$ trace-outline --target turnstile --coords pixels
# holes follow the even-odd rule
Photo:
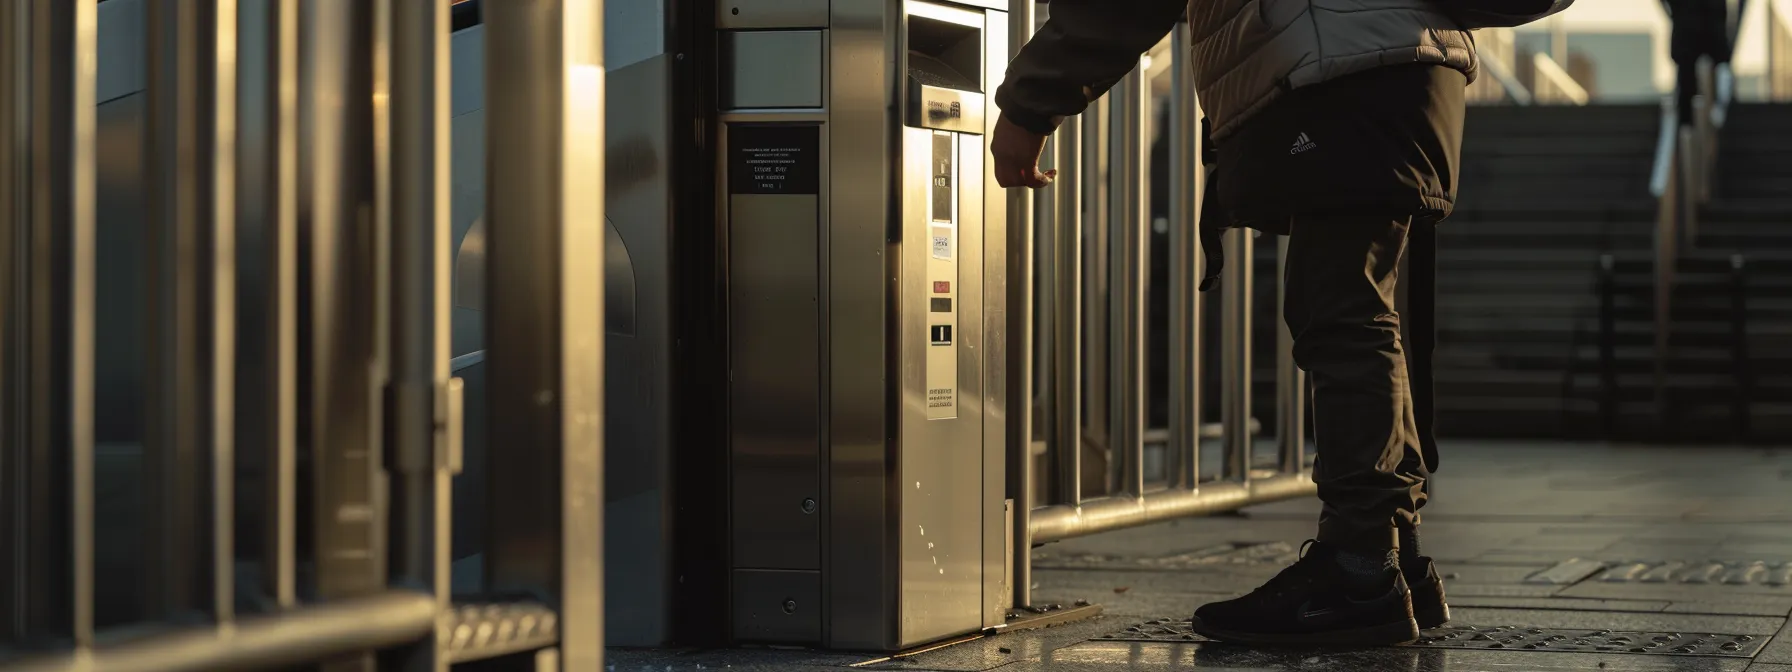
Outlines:
[[[731,636],[736,642],[895,650],[1002,624],[1008,607],[1009,538],[1004,489],[1005,327],[1005,198],[988,170],[985,140],[997,117],[989,99],[1004,73],[1008,48],[1006,2],[894,0],[760,0],[717,3],[718,225],[726,244]]]

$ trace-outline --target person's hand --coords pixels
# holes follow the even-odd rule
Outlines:
[[[1006,116],[1001,116],[997,122],[989,144],[995,177],[999,185],[1004,188],[1024,187],[1037,189],[1049,185],[1056,174],[1056,170],[1041,172],[1038,168],[1038,162],[1048,137],[1033,133],[1011,122]]]

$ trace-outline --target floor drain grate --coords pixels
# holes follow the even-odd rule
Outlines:
[[[1645,654],[1753,658],[1771,637],[1747,635],[1540,628],[1527,628],[1516,626],[1449,626],[1425,632],[1413,646],[1437,648],[1560,652]],[[1170,619],[1159,619],[1131,626],[1121,631],[1097,637],[1097,641],[1166,642],[1200,642],[1209,640],[1191,631],[1189,622]]]

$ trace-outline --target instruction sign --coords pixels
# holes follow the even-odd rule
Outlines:
[[[928,326],[925,369],[927,417],[936,421],[957,418],[958,358],[956,332],[957,242],[956,202],[959,185],[956,173],[959,142],[954,133],[934,131],[929,139],[930,160],[929,165],[926,216],[929,252],[926,262],[927,274],[925,286],[932,291],[916,299],[926,302]]]
[[[728,134],[728,169],[730,194],[819,195],[821,169],[820,127],[816,125],[782,125],[741,124],[729,126]]]

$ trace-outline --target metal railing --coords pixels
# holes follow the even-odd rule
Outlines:
[[[1589,101],[1589,93],[1554,58],[1544,53],[1537,53],[1532,55],[1532,65],[1535,75],[1533,99],[1538,104],[1567,105],[1586,105]]]
[[[1766,30],[1766,97],[1769,102],[1792,102],[1792,3],[1787,3],[1783,0],[1763,0],[1765,4]]]
[[[1664,98],[1660,129],[1649,188],[1658,201],[1654,237],[1654,370],[1653,383],[1658,410],[1665,411],[1672,322],[1673,296],[1682,252],[1698,245],[1701,210],[1713,193],[1721,127],[1732,101],[1733,87],[1718,87],[1717,67],[1709,57],[1702,57],[1696,65],[1696,91],[1691,109],[1695,117],[1689,124],[1678,118],[1675,92]],[[1777,30],[1784,29],[1771,0],[1767,6],[1770,92],[1777,74],[1773,67]],[[1739,15],[1729,26],[1729,43],[1734,44],[1743,24]]]
[[[293,668],[445,670],[454,663],[505,657],[536,669],[602,670],[602,277],[584,258],[603,255],[603,192],[578,186],[603,180],[602,0],[517,0],[485,5],[492,175],[488,198],[494,248],[489,422],[508,450],[490,469],[492,518],[481,598],[450,595],[451,478],[459,469],[460,387],[449,362],[449,2],[269,2],[253,15],[233,0],[162,0],[148,3],[148,111],[146,288],[96,286],[96,242],[96,0],[29,0],[0,6],[0,269],[0,554],[0,669],[21,670],[213,671]],[[97,590],[96,537],[119,524],[96,520],[95,295],[118,291],[149,294],[148,385],[140,471],[123,477],[144,486],[142,533],[109,540],[140,561],[141,624],[112,626],[118,614],[96,615]],[[239,516],[268,535],[260,550],[239,554],[233,532]],[[238,184],[254,174],[264,181],[263,198],[237,206]],[[266,120],[241,117],[238,88],[265,104]],[[243,488],[237,462],[261,461],[267,479]],[[239,512],[237,489],[265,491],[265,506]],[[270,341],[237,357],[253,319]],[[239,257],[237,230],[264,231]],[[267,413],[238,427],[237,411],[253,407]],[[252,319],[236,314],[246,302],[269,306]],[[250,128],[266,129],[265,142],[245,143]]]
[[[1048,156],[1060,174],[1047,196],[1052,254],[1037,259],[1051,311],[1040,324],[1048,356],[1015,358],[1031,367],[1036,360],[1051,363],[1040,389],[1047,464],[1052,471],[1049,502],[1034,503],[1032,487],[1017,488],[1016,572],[1031,570],[1026,549],[1035,544],[1314,494],[1304,443],[1305,380],[1292,360],[1291,339],[1284,326],[1278,344],[1276,423],[1279,446],[1274,468],[1257,469],[1252,455],[1257,427],[1251,408],[1251,340],[1254,231],[1240,229],[1228,231],[1220,299],[1223,317],[1218,325],[1204,324],[1199,289],[1203,260],[1198,223],[1206,171],[1201,160],[1201,122],[1189,59],[1190,29],[1183,23],[1103,99],[1059,128]],[[1170,60],[1169,166],[1168,281],[1165,290],[1151,295],[1169,303],[1168,370],[1168,427],[1147,427],[1146,342],[1148,236],[1149,100],[1146,64]],[[1202,480],[1201,455],[1202,436],[1216,434],[1201,421],[1202,346],[1218,330],[1222,411],[1218,431],[1224,454],[1218,480]],[[1084,498],[1082,452],[1089,443],[1109,453],[1108,495]],[[1157,482],[1146,479],[1147,444],[1161,437],[1165,444],[1163,478]],[[1032,228],[1031,198],[1025,208],[1010,209],[1010,231]],[[1011,445],[1012,470],[1032,474],[1032,452]],[[1015,45],[1030,37],[1031,18],[1016,24]],[[1032,444],[1031,434],[1010,435],[1019,447]],[[1016,577],[1016,604],[1025,605],[1021,576]],[[1028,320],[1015,333],[1033,333]]]
[[[1521,106],[1531,105],[1533,101],[1532,93],[1520,80],[1517,73],[1519,64],[1514,30],[1509,29],[1489,29],[1475,32],[1474,37],[1483,76],[1471,84],[1466,94],[1468,104],[1501,104],[1508,103]]]

